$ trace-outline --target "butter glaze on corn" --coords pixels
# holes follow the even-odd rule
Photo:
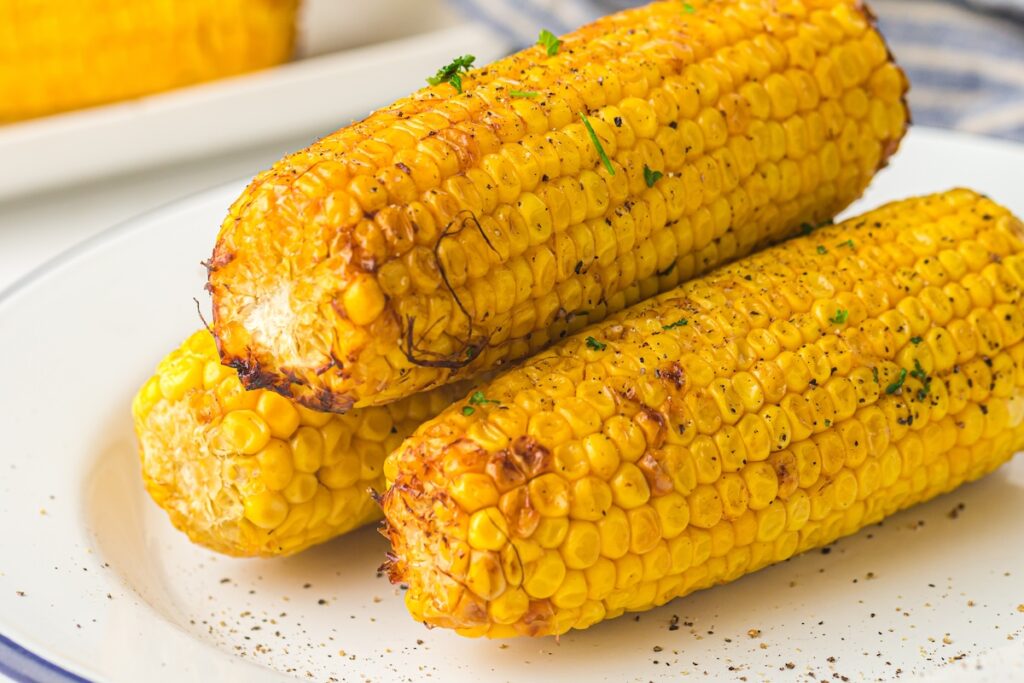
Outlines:
[[[850,0],[694,2],[689,14],[674,0],[609,16],[564,37],[556,57],[536,46],[463,76],[461,96],[450,83],[426,88],[288,157],[257,177],[231,208],[209,266],[216,330],[224,360],[238,368],[246,386],[273,388],[313,408],[335,411],[388,401],[519,358],[612,313],[796,229],[831,217],[858,195],[896,147],[906,127],[905,80],[862,6]],[[615,172],[605,169],[581,119],[585,112]],[[644,166],[666,174],[651,187],[644,182]],[[536,91],[537,97],[513,97],[512,90]]]
[[[1024,227],[1002,207],[965,189],[899,202],[740,261],[595,325],[481,387],[490,402],[466,417],[456,405],[419,428],[384,464],[393,486],[383,500],[392,549],[391,579],[408,584],[406,603],[415,619],[473,636],[549,635],[590,626],[628,611],[642,611],[823,545],[995,469],[1024,444]]]
[[[291,56],[297,0],[219,0],[211,3],[194,0],[4,0],[0,7],[0,123],[40,116],[127,99],[274,65],[286,61]]]
[[[235,372],[221,365],[211,334],[201,330],[165,358],[135,398],[133,409],[145,486],[155,501],[167,512],[173,524],[195,542],[231,556],[271,556],[291,554],[381,518],[380,509],[367,490],[383,490],[382,463],[385,456],[422,421],[435,415],[455,397],[451,387],[408,398],[392,405],[356,410],[344,415],[315,413],[267,390],[244,391]]]

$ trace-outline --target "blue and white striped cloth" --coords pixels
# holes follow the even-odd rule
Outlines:
[[[870,4],[879,18],[879,25],[897,59],[911,80],[910,103],[914,121],[926,125],[953,128],[975,133],[1024,140],[1024,0],[876,0]],[[641,4],[643,0],[448,0],[457,9],[472,19],[480,20],[516,37],[524,45],[534,42],[541,27],[560,34],[611,11]]]

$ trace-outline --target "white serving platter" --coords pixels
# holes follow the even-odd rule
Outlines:
[[[633,681],[692,680],[804,681],[846,676],[852,681],[920,677],[952,681],[1020,681],[1024,663],[1024,468],[1020,457],[992,476],[837,543],[828,554],[815,552],[636,617],[628,616],[559,639],[502,641],[468,640],[442,630],[428,631],[407,617],[399,591],[376,574],[386,543],[370,528],[286,560],[230,560],[195,547],[174,530],[141,488],[129,410],[131,396],[162,356],[199,325],[192,297],[202,295],[204,259],[227,206],[243,186],[238,182],[202,193],[112,229],[65,254],[0,295],[0,670],[20,680],[189,681],[255,682],[297,679],[323,681]],[[854,211],[891,199],[966,184],[1024,214],[1020,179],[1024,158],[1021,146],[917,128]]]
[[[440,0],[378,0],[370,4],[333,0],[313,0],[304,5],[299,30],[300,47],[297,60],[278,67],[128,101],[0,126],[0,200],[122,173],[204,157],[303,135],[312,140],[366,115],[368,111],[424,85],[424,79],[457,55],[473,54],[484,64],[509,53],[513,41],[484,25],[463,20]]]

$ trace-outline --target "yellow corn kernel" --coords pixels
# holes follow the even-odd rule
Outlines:
[[[471,546],[480,550],[499,550],[509,541],[509,531],[506,521],[497,507],[487,507],[476,512],[470,517],[468,539]]]
[[[245,517],[259,528],[266,529],[273,529],[285,521],[289,510],[288,502],[279,494],[271,491],[267,491],[244,499],[244,509]]]
[[[598,560],[601,550],[601,537],[597,526],[591,522],[574,520],[569,523],[569,528],[563,545],[561,549],[566,566],[572,569],[585,569],[591,566]]]
[[[255,454],[267,445],[271,437],[271,432],[266,422],[255,412],[248,410],[236,410],[225,415],[220,425],[220,432],[228,447],[247,455]]]
[[[642,471],[635,465],[629,462],[623,462],[610,480],[613,499],[616,505],[625,509],[631,509],[646,503],[650,497],[650,489],[647,481]]]
[[[322,465],[324,458],[324,440],[320,433],[312,427],[301,427],[294,434],[290,440],[294,467],[298,472],[315,473]]]
[[[285,442],[272,438],[268,443],[256,456],[260,467],[260,476],[267,488],[273,491],[279,491],[285,488],[290,481],[294,472],[292,452]]]
[[[476,473],[465,473],[456,478],[448,487],[449,492],[460,506],[468,512],[473,513],[497,504],[499,496],[498,491],[492,478],[484,474]]]
[[[566,574],[566,567],[559,553],[553,550],[546,550],[540,558],[527,566],[523,587],[529,597],[533,599],[544,599],[552,596],[562,583]]]
[[[288,439],[298,427],[300,423],[299,413],[289,400],[272,392],[263,392],[257,401],[256,412],[263,418],[270,430],[272,436],[281,439]]]

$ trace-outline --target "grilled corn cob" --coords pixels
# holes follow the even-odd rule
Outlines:
[[[830,217],[856,197],[899,143],[908,118],[903,99],[906,83],[860,3],[853,0],[696,2],[690,14],[675,0],[615,14],[564,37],[555,56],[538,46],[462,75],[463,57],[447,69],[462,79],[429,87],[317,142],[258,176],[230,209],[209,265],[219,349],[249,388],[270,387],[312,408],[332,411],[385,402],[528,355],[548,343],[792,230]]]
[[[451,387],[412,397],[391,405],[353,411],[343,416],[312,412],[270,391],[244,391],[235,373],[221,365],[211,334],[198,331],[160,363],[155,375],[141,388],[133,405],[145,486],[155,501],[167,512],[173,524],[195,542],[224,553],[239,556],[270,556],[291,554],[380,518],[380,509],[366,491],[384,489],[381,471],[384,456],[422,421],[437,414],[454,396]]]
[[[0,0],[0,119],[0,123],[39,116],[131,98],[273,65],[285,61],[291,54],[296,0],[221,0],[217,2],[190,0]]]
[[[822,545],[993,470],[1024,444],[1024,226],[1000,206],[965,189],[899,202],[737,262],[594,326],[489,383],[471,412],[457,404],[423,425],[384,464],[392,486],[383,501],[392,547],[391,578],[408,584],[406,604],[416,619],[473,636],[548,635],[586,627],[629,611],[644,610]]]

